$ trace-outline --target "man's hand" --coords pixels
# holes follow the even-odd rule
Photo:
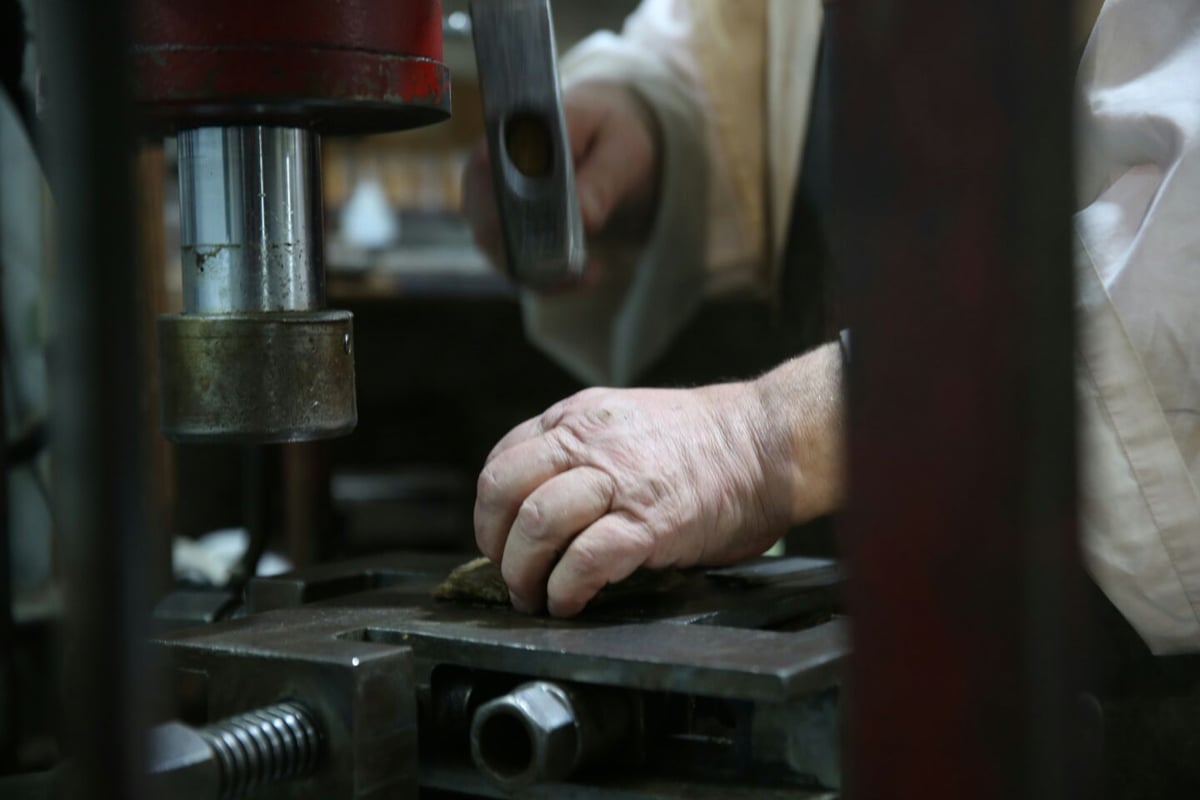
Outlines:
[[[660,154],[659,136],[654,116],[632,89],[616,85],[591,83],[578,85],[563,95],[564,114],[575,165],[576,182],[585,232],[590,237],[600,236],[630,239],[638,238],[648,229],[656,200]],[[463,211],[471,224],[476,243],[498,267],[504,264],[504,248],[486,143],[481,142],[470,158],[463,177]]]
[[[475,511],[476,539],[483,553],[500,565],[515,607],[531,613],[545,607],[556,616],[574,616],[606,584],[621,580],[641,566],[659,568],[730,563],[762,552],[791,524],[832,510],[840,497],[840,359],[836,346],[823,348],[790,363],[756,381],[682,390],[587,390],[561,402],[511,431],[492,451],[480,476]]]

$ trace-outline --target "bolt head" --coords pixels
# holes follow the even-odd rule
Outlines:
[[[533,736],[535,765],[543,780],[555,780],[564,778],[577,766],[578,732],[576,716],[568,698],[557,686],[543,682],[532,682],[519,687],[513,694],[514,702],[524,708],[524,714]]]
[[[559,687],[541,681],[523,684],[509,694],[486,703],[478,709],[472,724],[472,752],[476,765],[501,784],[516,785],[564,779],[576,768],[579,757],[579,735],[575,713],[569,699]],[[500,737],[518,737],[527,736],[527,743],[504,742]]]

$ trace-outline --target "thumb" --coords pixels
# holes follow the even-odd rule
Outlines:
[[[491,171],[490,157],[485,142],[481,142],[472,153],[463,172],[461,193],[462,213],[469,223],[477,246],[486,254],[495,266],[502,267],[506,261],[498,209]]]
[[[637,192],[638,188],[645,179],[640,165],[636,159],[630,159],[626,139],[614,130],[601,130],[594,138],[591,146],[576,163],[576,181],[583,223],[586,232],[591,235],[601,232],[613,216],[615,211],[624,201]]]
[[[576,182],[585,232],[592,236],[604,230],[619,212],[631,206],[635,208],[645,199],[654,194],[657,155],[652,117],[628,88],[602,84],[583,84],[564,94],[563,103],[575,168]]]

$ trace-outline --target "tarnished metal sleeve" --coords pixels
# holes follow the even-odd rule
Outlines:
[[[189,129],[178,133],[178,150],[184,311],[190,314],[316,310],[324,306],[324,278],[321,232],[319,137],[310,131],[296,128],[245,126]]]

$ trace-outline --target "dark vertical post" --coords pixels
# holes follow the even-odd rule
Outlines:
[[[14,660],[16,645],[14,614],[15,595],[9,520],[10,516],[8,486],[8,462],[6,405],[4,401],[5,381],[4,359],[0,356],[0,775],[15,761],[15,749],[17,740],[16,689]],[[3,292],[0,290],[0,355],[6,352],[3,306]],[[0,286],[3,281],[3,265],[0,263]]]
[[[140,413],[146,457],[147,556],[150,596],[156,598],[170,590],[172,576],[172,544],[175,479],[173,446],[161,433],[160,402],[160,384],[158,370],[158,316],[168,311],[165,282],[165,233],[163,220],[165,167],[162,139],[141,143],[135,161],[135,214],[136,226],[138,333],[143,361],[140,372],[142,384]]]
[[[288,558],[296,567],[305,566],[329,556],[333,523],[333,510],[330,477],[331,448],[324,441],[284,444],[281,454],[281,474],[283,506],[281,518]]]
[[[849,676],[848,779],[854,798],[1061,798],[1074,792],[1070,753],[1078,635],[1073,370],[1072,250],[1070,3],[1039,0],[844,0],[834,23],[838,89],[835,119],[836,245],[855,338],[850,377],[850,502],[845,533],[854,657]]]
[[[140,798],[141,736],[149,677],[140,655],[146,615],[146,551],[154,546],[147,539],[141,415],[143,358],[138,333],[138,265],[133,233],[133,159],[135,143],[127,82],[127,4],[122,2],[82,2],[46,0],[39,41],[44,47],[51,186],[57,206],[58,255],[53,313],[52,434],[57,515],[65,570],[68,615],[65,640],[67,732],[71,768],[66,796],[106,800]]]

